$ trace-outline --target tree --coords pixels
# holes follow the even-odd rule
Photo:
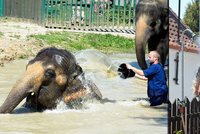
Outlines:
[[[199,4],[200,6],[200,1],[198,0],[192,0],[192,2],[187,5],[183,20],[185,24],[189,26],[193,32],[197,33],[198,31],[199,33],[199,21],[200,9]]]

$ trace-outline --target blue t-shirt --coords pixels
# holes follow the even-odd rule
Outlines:
[[[163,68],[161,64],[160,63],[158,64],[153,64],[147,69],[142,72],[144,72],[144,76],[148,78],[148,97],[153,97],[161,95],[166,95],[167,93],[168,87],[167,89],[166,78],[165,73]]]

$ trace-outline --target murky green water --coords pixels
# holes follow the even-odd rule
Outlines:
[[[93,80],[102,93],[104,100],[106,97],[109,101],[102,104],[98,102],[86,104],[87,109],[79,110],[71,110],[66,108],[62,102],[58,105],[58,108],[54,110],[47,110],[41,113],[10,114],[0,114],[0,133],[25,134],[42,134],[46,133],[51,134],[65,134],[63,133],[70,134],[167,134],[167,106],[164,105],[154,108],[142,105],[148,103],[145,101],[135,101],[136,98],[146,98],[146,82],[143,81],[136,78],[132,78],[124,80],[119,77],[114,70],[120,63],[134,61],[136,60],[133,55],[119,54],[108,56],[102,54],[96,51],[87,50],[76,53],[76,58],[85,71],[86,78]],[[23,73],[28,60],[19,60],[5,65],[6,66],[0,69],[0,105],[3,103],[13,85],[16,81]]]

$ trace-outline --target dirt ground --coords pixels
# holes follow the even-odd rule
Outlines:
[[[42,26],[40,26],[36,24],[26,22],[10,21],[0,21],[0,65],[1,67],[5,65],[4,64],[10,61],[20,58],[24,58],[30,56],[34,56],[42,47],[38,45],[39,42],[33,39],[28,38],[29,35],[36,34],[45,34],[46,32],[53,31],[64,31],[60,29],[48,29]],[[133,35],[127,34],[122,34],[110,33],[116,35],[120,35],[125,36],[129,38],[133,38]],[[47,48],[48,44],[44,46],[45,48],[46,46]]]
[[[36,40],[28,38],[29,35],[34,34],[44,34],[49,31],[51,31],[54,29],[47,29],[43,27],[36,24],[31,23],[8,21],[10,22],[4,21],[0,21],[0,66],[4,66],[4,64],[10,61],[20,58],[23,58],[34,55],[41,49],[43,48],[36,44],[38,43]]]

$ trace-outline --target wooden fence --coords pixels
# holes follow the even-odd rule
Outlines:
[[[200,134],[200,101],[196,98],[195,98],[190,102],[187,98],[183,101],[185,102],[182,102],[178,100],[176,100],[173,104],[169,104],[168,109],[169,107],[168,115],[169,113],[169,118],[168,133],[171,134]]]
[[[42,22],[42,1],[40,0],[4,0],[4,16],[9,17],[19,18],[24,19],[30,20],[37,23],[41,24]]]

